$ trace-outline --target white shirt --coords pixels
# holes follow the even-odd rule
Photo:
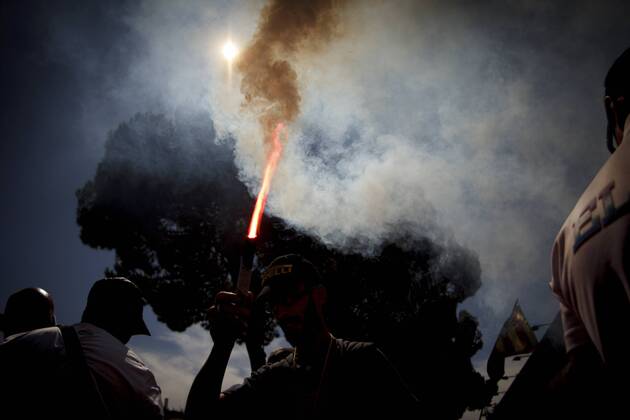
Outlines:
[[[566,349],[569,351],[590,341],[594,344],[605,362],[606,350],[603,346],[598,323],[602,303],[598,303],[595,296],[596,290],[607,282],[621,282],[620,290],[624,290],[630,302],[630,289],[628,282],[630,275],[630,256],[626,247],[630,240],[630,115],[625,123],[624,140],[600,170],[587,188],[566,220],[555,241],[552,253],[552,278],[550,285],[560,303]],[[619,334],[628,334],[625,330]]]
[[[163,414],[161,391],[152,373],[137,355],[120,341],[103,329],[89,323],[81,323],[73,326],[78,335],[79,340],[84,356],[110,415],[112,419],[137,418],[161,418]],[[66,354],[64,340],[58,327],[50,327],[10,336],[2,345],[9,345],[13,342],[26,344],[40,354],[55,355],[63,358]]]
[[[140,413],[151,418],[162,415],[162,409],[161,391],[152,373],[135,353],[116,338],[103,329],[88,323],[74,324],[87,364],[92,372],[110,412],[114,418],[120,418],[131,413]]]

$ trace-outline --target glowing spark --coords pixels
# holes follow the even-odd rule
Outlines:
[[[252,215],[247,237],[251,239],[257,238],[258,230],[262,217],[270,188],[271,180],[274,174],[282,152],[282,144],[279,138],[284,126],[282,123],[278,123],[272,134],[273,148],[268,158],[260,191],[258,195],[254,211]]]
[[[231,41],[227,41],[224,45],[222,51],[224,58],[229,62],[230,62],[235,58],[238,53],[238,50],[235,44]]]

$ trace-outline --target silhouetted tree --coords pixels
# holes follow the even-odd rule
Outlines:
[[[93,247],[116,250],[116,261],[108,273],[128,277],[142,288],[157,316],[173,330],[180,331],[197,322],[208,328],[206,313],[217,291],[229,287],[238,267],[239,247],[245,234],[253,200],[239,177],[234,161],[232,139],[217,139],[210,117],[203,114],[171,121],[162,115],[138,114],[109,134],[103,158],[94,177],[78,191],[78,221],[83,242]],[[483,380],[472,368],[470,358],[482,345],[476,319],[464,311],[457,317],[457,305],[480,288],[480,265],[475,254],[446,238],[438,243],[401,226],[393,232],[377,254],[366,256],[359,252],[344,252],[328,248],[316,239],[276,218],[264,217],[257,252],[258,264],[263,267],[275,256],[290,252],[303,254],[320,269],[330,295],[329,311],[331,329],[340,337],[376,341],[390,356],[436,418],[459,418],[465,407],[477,404],[472,396],[482,393]],[[268,342],[273,337],[273,322],[268,318],[265,324],[263,341]],[[257,288],[257,275],[252,287]]]

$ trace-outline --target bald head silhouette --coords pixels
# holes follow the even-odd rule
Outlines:
[[[9,297],[6,304],[4,316],[4,332],[6,337],[17,333],[30,331],[36,329],[54,326],[56,322],[54,312],[54,303],[52,298],[48,292],[40,288],[25,288],[16,292]]]

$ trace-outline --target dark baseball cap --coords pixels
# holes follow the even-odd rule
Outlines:
[[[111,320],[123,323],[128,326],[132,335],[151,335],[150,332],[143,319],[143,307],[147,303],[140,290],[134,283],[123,277],[111,277],[96,281],[89,292],[85,312],[97,317],[102,318],[106,317]]]
[[[299,281],[303,281],[307,290],[311,289],[315,286],[321,284],[319,273],[311,262],[297,254],[288,254],[275,258],[261,274],[261,290],[257,297],[257,300],[274,300],[277,296],[281,296],[289,292],[294,285]]]

